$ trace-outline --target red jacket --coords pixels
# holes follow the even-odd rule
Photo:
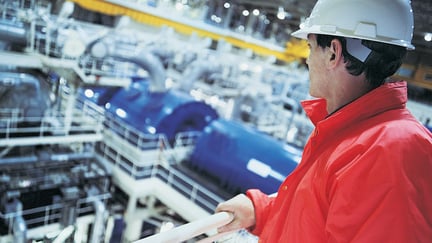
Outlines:
[[[247,194],[255,206],[256,224],[252,232],[260,237],[260,242],[274,243],[279,242],[287,243],[340,242],[410,242],[432,242],[432,134],[412,116],[405,106],[407,99],[406,93],[407,89],[405,81],[383,85],[349,104],[327,117],[325,100],[320,99],[306,101],[301,104],[316,128],[305,146],[301,163],[286,179],[280,187],[276,198],[271,198],[257,190],[248,190]]]

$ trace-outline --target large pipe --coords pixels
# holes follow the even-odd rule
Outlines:
[[[123,51],[114,44],[103,40],[101,40],[92,45],[91,50],[91,54],[96,57],[101,58],[108,57],[112,57],[123,61],[127,61],[136,64],[148,72],[150,76],[151,82],[149,88],[150,91],[155,92],[161,92],[166,91],[165,83],[166,77],[165,69],[161,60],[151,49],[145,49],[141,51],[137,54],[132,55]]]
[[[34,163],[38,161],[38,157],[33,155],[31,156],[22,156],[18,157],[2,158],[0,160],[0,165],[14,165],[30,163]]]
[[[58,18],[59,20],[63,20],[68,18],[73,14],[74,8],[74,3],[69,1],[65,1],[62,5],[60,10],[58,14]]]
[[[77,216],[78,215],[77,202],[80,196],[79,194],[81,190],[77,187],[72,186],[72,187],[61,188],[62,196],[62,202],[63,206],[62,208],[60,222],[61,226],[66,227],[72,225],[76,222]]]
[[[95,218],[93,226],[93,228],[91,236],[91,241],[89,242],[102,242],[102,240],[104,235],[105,227],[105,215],[106,209],[105,205],[101,200],[97,199],[93,202],[93,205],[95,209]]]
[[[13,226],[14,238],[14,242],[17,243],[26,243],[27,241],[27,226],[24,219],[22,215],[20,215],[15,217]]]
[[[27,241],[27,226],[25,221],[22,215],[20,214],[14,218],[13,228],[14,236],[14,243],[26,243]]]
[[[1,19],[0,24],[0,40],[10,43],[18,44],[21,45],[25,45],[27,44],[28,34],[29,27],[20,22],[7,22]]]
[[[76,228],[72,225],[69,226],[64,228],[59,234],[53,241],[52,243],[63,243],[68,239],[69,239],[72,234],[74,233],[75,229]]]
[[[208,77],[212,74],[222,73],[222,66],[219,64],[214,62],[210,62],[201,60],[196,60],[186,69],[182,77],[181,86],[180,88],[183,90],[188,91],[193,87],[193,83],[204,77]]]
[[[13,218],[5,219],[8,220],[13,220],[12,228],[13,234],[14,243],[26,243],[27,241],[27,226],[25,221],[22,215],[22,211],[23,207],[21,202],[14,196],[18,196],[14,194],[9,196],[15,197],[13,198],[6,199],[7,201],[5,206],[6,210],[6,214],[11,214]]]

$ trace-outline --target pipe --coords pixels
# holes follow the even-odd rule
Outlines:
[[[42,162],[46,162],[47,160],[34,155],[33,155],[28,156],[13,157],[5,158],[0,158],[0,165],[14,165],[30,163]],[[90,159],[94,157],[91,152],[86,152],[84,153],[75,153],[55,154],[51,155],[48,161],[49,161],[55,162],[60,161],[81,160]]]
[[[171,243],[182,242],[189,239],[212,230],[229,223],[233,220],[233,214],[226,212],[219,212],[208,217],[197,220],[189,223],[155,235],[133,242],[136,243],[151,243],[155,242],[162,243]]]
[[[0,165],[16,165],[20,164],[33,163],[38,162],[38,157],[33,155],[31,156],[23,156],[19,157],[1,158],[0,161]]]
[[[32,75],[27,74],[25,73],[7,72],[4,72],[0,73],[0,82],[2,85],[13,86],[30,85],[29,89],[32,90],[38,94],[40,91],[40,82],[37,78]],[[0,38],[3,38],[2,34],[0,29]],[[0,24],[0,28],[1,30],[1,26]]]
[[[134,57],[129,60],[134,63],[135,63],[144,69],[147,70],[151,78],[151,82],[149,88],[150,92],[161,92],[166,91],[165,85],[166,77],[165,69],[161,61],[157,56],[150,52],[144,50]]]
[[[93,226],[93,228],[91,236],[91,241],[89,242],[102,242],[103,237],[104,235],[105,227],[104,222],[105,224],[105,215],[106,209],[105,205],[101,200],[97,199],[93,202],[93,205],[95,209],[95,218]]]
[[[73,225],[76,221],[78,213],[77,202],[80,196],[80,190],[77,186],[74,186],[70,187],[65,187],[60,189],[62,194],[62,203],[63,205],[61,213],[60,224],[61,226],[66,227],[70,225]]]
[[[73,14],[74,10],[74,3],[69,1],[65,1],[62,5],[58,15],[58,19],[61,20],[67,19],[68,18]]]
[[[119,51],[122,49],[116,47],[115,43],[108,43],[108,41],[101,40],[93,44],[91,48],[91,54],[95,57],[101,58],[108,57],[112,57],[120,60],[125,61],[131,62],[136,64],[145,70],[149,73],[151,79],[150,83],[149,90],[153,92],[161,92],[166,91],[165,84],[166,76],[165,69],[162,63],[160,58],[158,58],[156,54],[154,54],[152,50],[145,49],[133,55]]]
[[[63,161],[78,160],[82,160],[94,158],[94,156],[89,152],[86,152],[82,153],[72,153],[56,154],[52,154],[50,157],[50,161]]]
[[[72,225],[70,225],[63,229],[60,233],[55,239],[52,243],[63,243],[74,233],[75,229],[76,228]]]
[[[14,219],[13,229],[14,235],[14,243],[26,243],[27,237],[27,226],[25,221],[22,215],[17,215]]]
[[[22,215],[22,207],[23,209],[22,203],[16,198],[14,198],[7,202],[5,206],[6,210],[6,214],[12,213],[13,217],[13,218],[8,220],[13,220],[12,228],[13,234],[14,243],[26,243],[27,239],[27,226],[25,221]],[[16,195],[12,195],[13,198]]]
[[[210,76],[210,74],[222,73],[222,67],[218,63],[205,61],[201,60],[196,60],[186,69],[183,76],[182,77],[180,88],[186,91],[190,91],[192,87],[194,82],[195,82],[201,78],[206,76]]]
[[[5,41],[11,43],[22,45],[26,45],[27,43],[29,27],[25,26],[24,24],[19,22],[15,23],[11,22],[7,22],[3,20],[1,21],[0,19],[0,40]]]

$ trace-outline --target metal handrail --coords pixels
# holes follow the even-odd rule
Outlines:
[[[21,214],[26,217],[26,222],[29,228],[42,224],[43,225],[48,225],[61,219],[61,209],[65,206],[60,203],[53,203],[53,204],[37,207],[26,209],[21,212],[0,212],[0,219],[4,221],[15,218],[17,214]],[[107,193],[102,193],[98,195],[88,196],[83,198],[79,198],[76,203],[77,213],[79,215],[83,215],[93,210],[93,207],[88,205],[87,204],[96,200],[100,200],[104,201],[110,199],[111,195]],[[9,221],[9,229],[13,229],[12,225],[13,221]]]
[[[200,235],[211,231],[221,226],[225,225],[233,220],[233,214],[226,212],[219,212],[208,217],[197,220],[177,227],[170,230],[159,233],[145,238],[134,242],[135,243],[152,243],[156,242],[161,243],[175,243],[182,242]],[[220,238],[221,237],[227,234],[219,234]],[[214,240],[218,237],[211,237],[212,240]]]
[[[13,134],[25,134],[29,136],[43,137],[59,135],[66,135],[72,133],[88,132],[97,133],[102,132],[104,119],[103,110],[91,102],[78,99],[76,101],[76,105],[73,110],[73,122],[75,122],[68,127],[65,123],[65,115],[48,110],[44,116],[38,117],[23,116],[24,112],[20,109],[0,108],[0,134],[4,134],[3,139],[7,140],[13,138]],[[22,122],[26,122],[25,126],[17,126]]]

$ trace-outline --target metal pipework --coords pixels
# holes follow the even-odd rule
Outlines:
[[[29,30],[29,26],[24,24],[25,23],[18,22],[14,22],[0,19],[0,40],[10,43],[22,45],[26,45],[27,43]]]
[[[104,236],[105,228],[106,213],[107,213],[106,205],[100,199],[96,198],[94,198],[93,205],[95,212],[95,217],[92,230],[90,243],[91,242],[102,242]],[[88,190],[89,197],[93,197],[93,196],[98,194],[99,190],[94,186]]]
[[[185,71],[181,82],[180,88],[186,91],[191,91],[189,90],[193,87],[193,83],[204,77],[208,77],[214,74],[218,74],[222,75],[223,68],[222,67],[219,63],[207,61],[203,61],[201,58],[201,60],[197,60],[192,63]]]
[[[27,241],[27,226],[25,221],[21,213],[17,213],[16,218],[15,216],[13,226],[14,238],[14,242],[17,243],[26,243]]]
[[[27,241],[27,226],[25,221],[22,215],[23,206],[22,203],[15,197],[19,196],[19,192],[14,191],[9,193],[8,194],[5,199],[4,197],[5,203],[5,209],[6,215],[13,215],[9,218],[8,216],[5,221],[12,221],[13,241],[15,243],[26,243]]]
[[[93,44],[91,48],[91,53],[94,57],[101,58],[112,57],[119,60],[123,61],[127,61],[136,64],[148,72],[150,76],[151,81],[149,91],[154,92],[162,92],[166,91],[165,83],[166,77],[165,69],[161,60],[151,49],[144,49],[140,51],[136,54],[132,54],[125,51],[120,48],[117,43],[111,43],[105,40],[101,40]]]
[[[103,238],[104,234],[105,226],[105,217],[106,209],[105,205],[101,200],[97,199],[93,202],[93,205],[95,209],[95,218],[91,235],[91,239],[90,242],[101,242]]]

